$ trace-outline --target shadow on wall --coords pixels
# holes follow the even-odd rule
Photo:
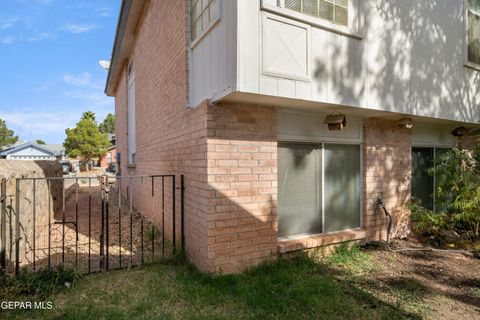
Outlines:
[[[431,1],[395,0],[393,1],[359,1],[362,11],[366,13],[364,27],[361,32],[366,37],[360,40],[332,34],[327,37],[327,62],[317,59],[314,73],[319,93],[327,87],[331,102],[350,105],[363,105],[402,113],[424,115],[431,114],[441,118],[451,118],[473,122],[477,121],[478,108],[468,106],[480,106],[480,72],[464,67],[464,38],[463,5],[437,0]]]

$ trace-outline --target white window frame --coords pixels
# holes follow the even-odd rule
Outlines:
[[[468,33],[468,29],[469,23],[468,19],[470,10],[469,7],[469,0],[465,0],[463,1],[464,11],[464,22],[465,20],[464,29],[464,66],[475,70],[480,71],[480,64],[479,64],[469,61],[468,54],[468,40],[469,42]],[[479,13],[473,12],[473,14],[478,15],[480,15]]]
[[[327,20],[311,16],[285,8],[284,5],[284,0],[261,0],[261,9],[273,13],[317,27],[329,31],[351,37],[359,40],[365,38],[362,33],[364,22],[363,14],[360,9],[359,0],[349,0],[348,14],[349,20],[348,27],[336,24]]]
[[[127,145],[128,165],[133,166],[136,164],[136,111],[136,96],[134,91],[133,98],[133,107],[134,111],[133,114],[133,119],[130,118],[130,111],[129,106],[131,97],[130,94],[131,86],[135,92],[136,85],[135,72],[135,66],[134,61],[132,58],[127,64],[126,72],[127,84]],[[132,119],[133,121],[133,128],[131,124]]]
[[[190,24],[191,44],[191,48],[193,48],[212,30],[217,24],[220,20],[221,14],[221,4],[223,0],[209,0],[210,2],[215,1],[215,4],[213,13],[214,15],[206,27],[194,37],[193,36],[193,30],[195,27],[192,14],[193,12],[193,6],[194,2],[203,0],[190,0]],[[211,3],[208,5],[211,6]]]

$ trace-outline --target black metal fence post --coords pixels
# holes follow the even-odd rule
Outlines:
[[[100,249],[99,247],[100,253],[100,270],[104,270],[104,243],[105,223],[105,206],[104,193],[102,188],[101,191],[101,220],[100,241]]]
[[[173,252],[175,255],[176,251],[176,182],[175,175],[173,175],[172,178],[172,192],[173,196],[172,203],[172,216],[173,214],[172,221],[172,232]]]
[[[109,246],[110,248],[109,231],[110,233],[109,226],[110,221],[109,214],[109,191],[108,177],[104,176],[102,180],[104,190],[105,198],[105,238],[106,236],[105,247],[106,255],[105,259],[105,264],[106,270],[109,270]]]
[[[16,215],[15,224],[15,273],[16,277],[19,273],[20,269],[20,214],[20,180],[16,178],[16,192],[15,196],[16,200],[15,217]]]
[[[184,201],[185,189],[184,180],[184,176],[182,173],[181,178],[181,184],[180,188],[181,194],[181,238],[181,246],[183,252],[185,249],[185,232],[184,213]]]
[[[0,242],[1,240],[0,247],[0,266],[1,270],[6,270],[6,213],[7,209],[6,188],[6,179],[1,179],[0,196],[1,207],[0,210],[1,211],[0,222],[0,233],[1,237]]]
[[[32,184],[33,182],[32,191],[33,192],[32,199],[32,246],[33,266],[33,270],[37,269],[36,268],[36,179],[33,179]]]

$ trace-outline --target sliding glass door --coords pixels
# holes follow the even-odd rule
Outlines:
[[[434,180],[433,176],[428,174],[428,169],[434,166],[434,152],[433,148],[412,148],[412,173],[411,192],[412,196],[419,200],[424,207],[430,210],[433,210],[433,199],[432,195],[434,191]]]
[[[360,145],[280,143],[278,149],[278,183],[279,237],[286,237],[333,232],[360,227],[360,217],[361,213],[360,204],[361,195],[360,158]]]
[[[450,148],[418,147],[412,147],[412,172],[411,195],[422,203],[420,204],[427,209],[437,211],[441,211],[444,206],[445,205],[440,203],[435,198],[434,193],[436,186],[436,180],[438,180],[438,176],[429,174],[428,170],[434,167],[435,162],[439,160],[441,156],[450,150]]]

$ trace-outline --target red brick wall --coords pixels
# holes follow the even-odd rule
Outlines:
[[[132,54],[136,68],[136,122],[137,162],[135,168],[127,168],[126,76],[124,69],[116,89],[117,149],[122,155],[121,175],[185,174],[185,227],[186,249],[189,257],[201,270],[228,273],[242,270],[275,256],[277,252],[277,151],[276,111],[273,107],[241,104],[210,105],[206,102],[195,108],[187,108],[188,83],[187,50],[187,9],[184,1],[150,1],[137,28],[135,44]],[[408,214],[404,206],[410,196],[411,156],[411,130],[399,128],[396,122],[371,118],[364,121],[364,222],[368,239],[379,239],[385,231],[385,217],[376,204],[377,197],[383,194],[387,207],[395,216],[397,234],[402,234]],[[151,187],[147,183],[134,193],[134,199],[151,197]],[[158,210],[152,210],[152,201],[146,201],[145,205],[146,215],[159,222]],[[167,183],[166,209],[171,207],[172,186]],[[171,235],[171,211],[166,213],[167,235]],[[160,200],[157,194],[155,201],[157,207]],[[357,239],[359,235],[352,235],[349,240]],[[180,204],[177,190],[177,209]]]
[[[190,259],[201,269],[206,270],[208,245],[207,244],[206,198],[207,166],[206,152],[207,148],[207,105],[192,109],[187,108],[188,79],[187,74],[187,53],[186,40],[188,33],[186,29],[187,10],[185,1],[149,1],[137,28],[132,56],[135,62],[136,88],[136,168],[127,168],[128,151],[127,146],[126,76],[124,67],[116,89],[117,145],[122,160],[121,171],[123,176],[134,175],[177,174],[176,187],[179,187],[179,174],[185,174],[185,219],[186,249]],[[140,206],[139,201],[142,191],[146,216],[153,219],[151,206],[155,206],[155,222],[159,225],[160,217],[159,206],[161,199],[160,193],[161,189],[160,180],[155,183],[156,195],[153,205],[151,199],[151,183],[145,182],[142,188],[139,184],[134,184],[133,194],[135,206]],[[172,191],[171,180],[166,179],[165,211],[167,235],[171,236],[171,195]],[[180,192],[176,190],[177,222],[180,222]],[[177,235],[179,240],[180,223],[177,223]]]
[[[366,118],[364,122],[364,147],[363,151],[364,185],[364,226],[368,231],[367,236],[368,240],[386,239],[386,221],[384,213],[380,210],[376,203],[378,197],[383,196],[387,210],[394,216],[394,236],[403,236],[409,232],[409,212],[405,206],[410,199],[411,183],[411,129],[400,128],[395,121],[372,118]]]
[[[228,273],[242,270],[272,257],[277,252],[277,233],[276,218],[277,196],[277,162],[276,113],[275,109],[267,106],[223,104],[209,107],[208,122],[208,237],[208,261],[209,271]]]

